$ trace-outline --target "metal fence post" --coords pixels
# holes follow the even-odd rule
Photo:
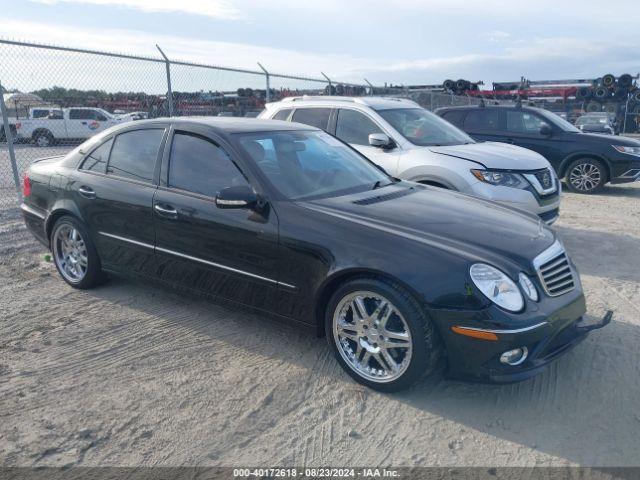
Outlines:
[[[266,93],[265,100],[266,102],[270,102],[270,75],[269,73],[263,66],[260,62],[257,62],[258,66],[262,69],[265,75],[266,85]]]
[[[374,95],[374,87],[368,79],[364,78],[365,81],[369,86],[371,90],[371,91],[370,95]]]
[[[7,144],[13,175],[19,203],[22,203],[22,192],[20,186],[20,178],[16,160],[12,134],[9,122],[8,115],[4,99],[2,84],[0,82],[0,108],[2,116],[4,132],[5,132],[5,139]]]
[[[333,95],[333,91],[332,93],[333,88],[332,87],[332,83],[329,77],[323,72],[321,72],[321,73],[327,81],[329,86],[329,94],[330,96]]]
[[[173,116],[173,98],[171,80],[170,61],[159,46],[156,44],[158,50],[164,59],[166,67],[167,87],[167,96],[169,118]]]

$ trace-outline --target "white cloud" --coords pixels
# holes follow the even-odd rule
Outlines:
[[[499,42],[511,39],[511,35],[510,33],[498,30],[492,30],[492,31],[481,33],[480,37],[491,42]]]
[[[33,2],[50,5],[62,3],[69,3],[129,8],[139,10],[146,12],[169,12],[173,13],[177,12],[205,16],[218,19],[233,20],[242,18],[243,16],[240,10],[227,0],[188,0],[184,1],[174,0],[29,0]]]
[[[326,54],[240,43],[201,40],[171,35],[154,35],[143,32],[117,29],[91,30],[33,22],[5,20],[2,33],[9,38],[21,38],[24,32],[29,32],[33,41],[101,50],[147,55],[160,58],[154,44],[160,44],[170,58],[257,70],[258,61],[274,72],[321,78],[320,70],[338,80],[362,83],[365,77],[377,84],[437,83],[447,78],[491,81],[520,79],[521,74],[532,79],[555,78],[582,78],[599,76],[609,71],[617,75],[629,70],[634,74],[640,61],[640,41],[585,42],[579,39],[555,38],[529,39],[523,42],[505,41],[499,51],[492,53],[470,53],[462,55],[411,59],[367,57],[345,54]],[[163,69],[161,64],[154,64],[141,74],[130,62],[82,57],[83,64],[69,68],[70,57],[56,57],[56,63],[36,63],[42,51],[22,50],[17,58],[7,54],[4,46],[0,45],[0,77],[7,86],[26,89],[55,85],[82,88],[100,88],[108,90],[142,90],[162,87]],[[258,76],[215,70],[178,68],[174,68],[174,79],[179,90],[231,90],[243,86],[262,87],[263,79]],[[272,80],[272,86],[303,86],[300,82]],[[45,73],[33,74],[39,70]]]

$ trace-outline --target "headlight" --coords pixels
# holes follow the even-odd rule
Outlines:
[[[520,311],[524,305],[524,299],[517,286],[508,276],[499,270],[489,265],[479,263],[473,265],[470,269],[470,275],[473,282],[484,295],[497,305],[507,310],[514,312]]]
[[[622,153],[638,156],[640,156],[640,146],[628,146],[616,145],[612,145],[614,149]]]
[[[516,188],[526,188],[528,184],[523,177],[519,174],[499,171],[471,169],[471,173],[479,180],[486,183],[497,186],[502,186]]]

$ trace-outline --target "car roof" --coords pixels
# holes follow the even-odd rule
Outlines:
[[[311,96],[305,95],[303,96],[288,97],[278,102],[273,102],[266,105],[266,109],[272,109],[277,106],[282,107],[295,108],[301,106],[327,106],[331,107],[342,106],[350,106],[359,105],[372,108],[376,110],[407,108],[420,108],[419,104],[411,100],[407,99],[392,97],[374,97],[376,96],[360,97],[332,96]]]
[[[320,130],[314,127],[293,122],[282,121],[241,117],[168,117],[163,118],[139,120],[135,122],[135,126],[147,125],[160,122],[167,123],[171,123],[177,126],[201,125],[210,127],[218,133],[247,133],[271,131],[281,131]],[[129,122],[121,124],[123,126],[130,126]]]
[[[437,109],[436,112],[440,112],[458,110],[488,109],[492,108],[509,109],[530,110],[543,112],[544,111],[550,111],[541,108],[525,105],[518,106],[514,104],[515,105],[492,105],[490,104],[483,107],[479,105],[452,106],[448,107],[442,107]]]

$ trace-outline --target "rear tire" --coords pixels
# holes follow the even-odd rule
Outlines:
[[[54,263],[63,280],[71,286],[78,289],[88,289],[103,283],[107,278],[101,267],[101,262],[96,249],[84,225],[72,216],[63,216],[57,220],[52,230],[50,241]]]
[[[346,282],[333,294],[326,309],[325,326],[327,339],[338,361],[348,374],[358,382],[373,389],[385,392],[396,392],[407,388],[438,371],[441,364],[443,348],[434,326],[421,305],[401,286],[395,282],[373,278],[361,278]]]
[[[601,161],[590,158],[581,158],[570,163],[566,171],[565,180],[567,186],[569,190],[576,193],[591,194],[596,193],[601,190],[608,180],[608,174],[605,166]]]

